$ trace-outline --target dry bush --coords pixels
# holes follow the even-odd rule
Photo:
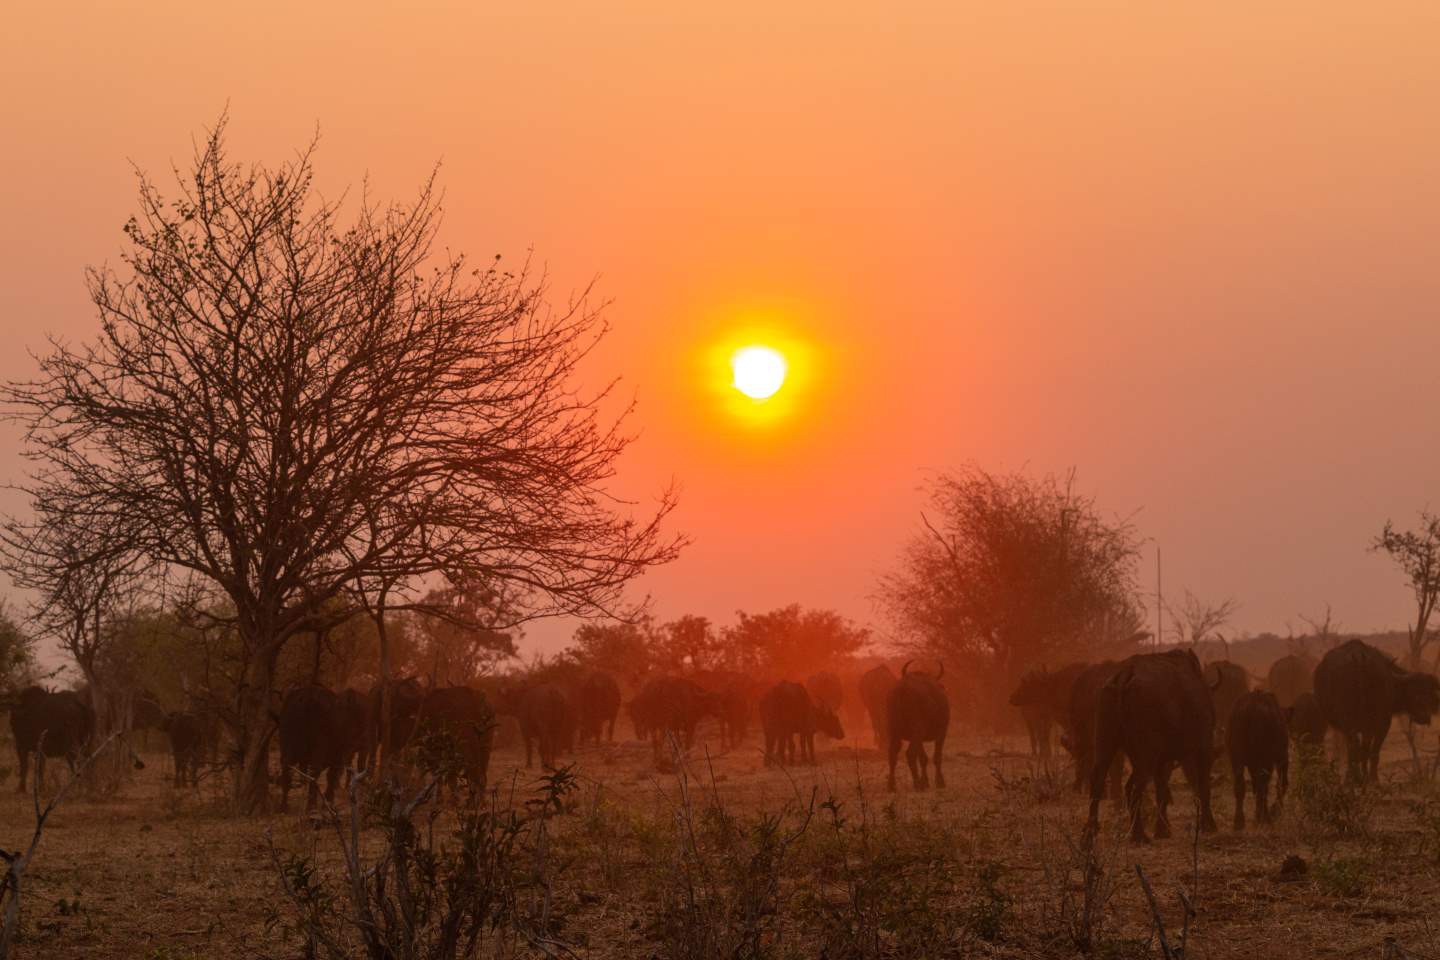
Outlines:
[[[1039,902],[1038,929],[1050,940],[1064,944],[1084,955],[1125,956],[1138,945],[1116,938],[1117,922],[1111,904],[1125,875],[1118,862],[1126,844],[1127,828],[1123,818],[1118,818],[1113,835],[1104,843],[1042,820],[1037,848],[1043,880],[1044,895]]]
[[[282,854],[271,844],[271,856],[290,910],[290,917],[272,916],[270,925],[294,930],[303,938],[307,957],[346,960],[361,956],[376,960],[435,960],[512,955],[521,942],[552,956],[567,950],[556,932],[563,922],[554,906],[548,824],[576,783],[567,767],[542,778],[536,796],[522,806],[501,806],[498,792],[471,791],[455,813],[449,836],[440,832],[443,810],[431,801],[442,775],[434,774],[414,793],[390,783],[367,792],[366,777],[359,773],[350,784],[348,809],[343,817],[333,809],[327,813],[344,863],[339,876],[329,876],[312,855]],[[361,832],[372,821],[382,835],[378,850],[367,850]]]
[[[1302,744],[1297,747],[1293,793],[1297,802],[1303,831],[1314,841],[1338,838],[1362,838],[1368,836],[1378,788],[1350,783],[1341,773],[1335,761],[1326,758],[1322,748]]]

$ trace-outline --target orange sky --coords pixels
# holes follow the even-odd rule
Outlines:
[[[1241,600],[1240,627],[1273,630],[1328,601],[1348,628],[1403,625],[1409,600],[1387,564],[1363,549],[1387,515],[1407,520],[1440,491],[1436,422],[1440,287],[1440,5],[1417,3],[1007,3],[870,5],[801,2],[518,4],[200,3],[29,5],[8,12],[0,43],[0,312],[9,335],[0,377],[24,377],[47,332],[80,339],[93,329],[81,268],[116,257],[135,194],[130,162],[160,173],[229,102],[235,156],[277,161],[321,127],[320,173],[333,190],[368,175],[378,196],[406,196],[438,159],[447,193],[446,241],[479,257],[536,251],[559,294],[596,276],[615,328],[594,374],[621,373],[638,398],[642,439],[625,462],[624,491],[647,498],[673,475],[684,487],[679,524],[696,542],[679,563],[646,579],[662,616],[701,612],[718,620],[795,601],[871,619],[870,586],[913,527],[924,473],[972,460],[992,469],[1081,470],[1081,483],[1163,545],[1167,588]],[[724,414],[699,366],[712,344],[759,316],[813,347],[813,375],[784,420],[760,431]],[[0,457],[7,478],[20,468],[10,430]],[[564,629],[542,625],[531,633],[548,646]]]

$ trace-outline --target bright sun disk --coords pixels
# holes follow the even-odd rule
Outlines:
[[[730,359],[733,373],[733,386],[745,396],[758,400],[768,399],[780,389],[786,377],[787,365],[784,356],[776,350],[766,346],[749,346],[736,351]]]

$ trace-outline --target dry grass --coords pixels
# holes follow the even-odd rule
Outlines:
[[[1173,944],[1184,917],[1177,891],[1186,890],[1196,907],[1188,951],[1192,957],[1379,957],[1388,938],[1415,957],[1440,957],[1440,933],[1430,920],[1440,884],[1440,795],[1407,782],[1403,738],[1395,735],[1386,756],[1390,783],[1372,792],[1364,834],[1349,835],[1302,816],[1294,792],[1276,827],[1205,836],[1192,850],[1190,792],[1177,789],[1176,838],[1140,848],[1112,838],[1119,819],[1107,803],[1090,879],[1091,924],[1078,936],[1087,897],[1082,801],[1013,757],[993,756],[996,741],[960,740],[944,792],[886,794],[879,754],[832,743],[816,768],[765,770],[754,747],[711,757],[698,746],[681,775],[654,773],[648,747],[632,743],[582,751],[575,760],[582,786],[568,811],[554,820],[556,933],[581,957],[749,956],[923,956],[1074,957],[1087,938],[1093,957],[1157,956],[1150,915],[1133,869],[1140,863],[1154,888]],[[147,769],[111,800],[72,799],[54,817],[35,860],[25,904],[23,958],[296,958],[301,943],[288,926],[269,849],[313,853],[322,867],[334,865],[333,835],[297,815],[238,821],[224,816],[219,784],[178,792],[164,783],[165,762],[156,754]],[[13,779],[0,797],[0,846],[11,847],[30,829],[28,801],[13,793]],[[494,762],[493,779],[522,801],[535,779],[504,752]],[[1228,825],[1232,803],[1228,783],[1216,787],[1216,820]],[[1293,854],[1307,861],[1304,876],[1282,876],[1282,863]]]

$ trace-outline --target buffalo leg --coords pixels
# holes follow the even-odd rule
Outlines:
[[[1288,755],[1282,755],[1277,766],[1277,787],[1276,800],[1272,812],[1277,815],[1281,812],[1288,789]]]
[[[340,773],[340,766],[337,764],[329,767],[327,771],[327,775],[325,797],[327,803],[333,805],[335,792]]]
[[[1347,776],[1351,783],[1360,783],[1365,779],[1366,753],[1363,748],[1361,734],[1347,732],[1344,737],[1347,760]]]
[[[935,780],[936,789],[942,789],[946,786],[942,768],[942,754],[947,732],[941,728],[937,736],[933,753]]]
[[[1386,738],[1391,724],[1391,718],[1387,715],[1384,719],[1382,724],[1377,731],[1371,746],[1369,778],[1371,782],[1377,782],[1380,755],[1381,749]]]
[[[1143,818],[1143,799],[1146,784],[1155,778],[1149,767],[1136,762],[1132,767],[1131,775],[1126,785],[1127,810],[1131,821],[1131,838],[1133,842],[1142,843],[1150,842],[1145,832]]]
[[[900,750],[901,739],[892,735],[888,742],[888,766],[889,770],[888,779],[888,790],[893,793],[896,789],[895,771]]]
[[[912,740],[907,755],[907,759],[911,768],[913,787],[918,790],[925,790],[929,788],[928,765],[928,758],[925,752],[923,740]]]
[[[17,792],[23,793],[25,791],[27,778],[30,762],[30,753],[22,749],[17,750],[18,758],[18,768],[19,778],[17,786]]]
[[[806,732],[801,735],[802,747],[804,755],[803,761],[811,765],[816,765],[814,742],[815,736],[813,732]]]
[[[1271,774],[1269,768],[1264,766],[1250,769],[1255,797],[1257,823],[1268,825],[1271,821],[1268,799],[1269,782]]]
[[[1233,830],[1238,831],[1243,831],[1245,827],[1244,805],[1245,789],[1244,767],[1238,757],[1232,751],[1231,758],[1231,766],[1233,785],[1234,803]],[[1258,780],[1255,787],[1258,794]]]
[[[1170,786],[1170,778],[1173,772],[1173,764],[1164,764],[1156,771],[1155,780],[1156,810],[1155,839],[1168,839],[1172,834],[1168,813],[1172,798]]]
[[[1200,750],[1197,757],[1193,757],[1184,764],[1184,771],[1191,788],[1199,801],[1200,831],[1207,833],[1213,833],[1218,829],[1213,816],[1211,801],[1212,756],[1208,750]]]
[[[315,765],[307,764],[304,773],[307,779],[306,802],[305,808],[307,813],[312,811],[318,798],[320,790],[319,781],[323,769]]]

